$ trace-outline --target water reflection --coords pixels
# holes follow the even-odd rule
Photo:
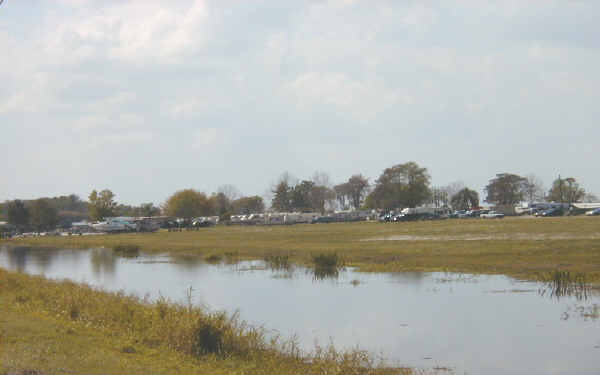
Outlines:
[[[559,283],[538,283],[522,282],[502,276],[475,276],[445,273],[359,273],[350,267],[323,272],[290,264],[285,259],[245,262],[228,266],[225,260],[215,265],[207,264],[202,255],[157,256],[141,254],[138,258],[114,257],[111,250],[97,249],[86,251],[1,247],[0,252],[0,267],[45,274],[48,278],[69,278],[113,291],[121,290],[141,296],[148,294],[151,301],[162,296],[176,302],[202,304],[213,310],[238,311],[249,324],[264,326],[286,337],[296,335],[303,350],[311,351],[315,341],[323,343],[332,342],[341,349],[359,347],[373,353],[381,353],[395,365],[430,369],[434,366],[454,368],[457,373],[514,374],[537,374],[556,373],[567,374],[596,373],[600,365],[599,350],[592,350],[600,335],[598,294],[588,288],[565,286],[564,275]]]
[[[43,272],[50,266],[55,257],[58,250],[49,248],[39,249],[17,246],[19,247],[2,247],[2,251],[6,252],[10,268],[14,269],[20,272],[24,272],[26,269],[28,264],[34,263]]]
[[[547,296],[559,300],[565,297],[573,297],[580,301],[585,301],[594,296],[599,296],[599,290],[586,280],[586,275],[579,273],[571,273],[568,271],[556,271],[546,278],[549,279],[539,290],[539,294],[542,296]]]
[[[91,269],[93,273],[96,277],[105,276],[114,277],[117,260],[118,257],[112,252],[105,249],[92,249],[90,253],[90,259]]]

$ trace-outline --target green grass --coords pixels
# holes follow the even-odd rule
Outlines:
[[[532,280],[545,280],[548,274],[557,270],[585,274],[588,282],[600,282],[600,217],[561,217],[557,218],[507,218],[500,220],[473,219],[398,223],[340,223],[286,226],[220,226],[187,232],[162,232],[147,234],[126,234],[101,236],[45,237],[3,241],[7,243],[77,248],[110,247],[120,244],[138,245],[142,251],[152,253],[168,253],[175,256],[220,256],[229,260],[228,254],[236,254],[235,260],[260,259],[286,256],[289,262],[312,266],[312,254],[335,253],[344,260],[346,266],[356,266],[361,271],[371,272],[386,271],[444,271],[474,273],[501,274]],[[399,240],[383,240],[393,238]]]
[[[267,339],[262,328],[248,327],[235,316],[219,312],[208,312],[198,307],[177,305],[163,299],[153,303],[119,293],[107,293],[67,281],[57,282],[0,269],[0,374],[162,374],[336,374],[376,375],[409,374],[411,370],[388,368],[377,364],[367,353],[360,351],[339,352],[332,348],[316,348],[311,354],[301,353],[293,340]]]

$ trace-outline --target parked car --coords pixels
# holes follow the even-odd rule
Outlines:
[[[536,216],[547,217],[558,216],[562,216],[564,212],[563,211],[561,208],[552,208],[537,213]]]
[[[480,218],[504,218],[505,215],[502,213],[494,211],[488,211],[490,212],[480,214]]]
[[[596,209],[586,212],[586,215],[593,216],[600,215],[600,208],[596,208]]]

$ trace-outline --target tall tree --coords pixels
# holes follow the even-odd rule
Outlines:
[[[148,202],[150,203],[142,203],[138,209],[139,215],[139,216],[146,217],[156,216],[160,215],[160,208],[155,206],[152,202]]]
[[[114,200],[115,195],[109,189],[104,189],[99,193],[95,190],[92,191],[89,196],[89,210],[90,216],[92,220],[101,220],[107,217],[110,217],[115,215],[117,204]]]
[[[350,204],[350,191],[347,181],[346,183],[342,183],[334,186],[333,190],[337,201],[339,205],[343,210],[347,209]]]
[[[225,184],[220,186],[219,186],[217,190],[217,195],[220,194],[227,198],[228,201],[231,202],[241,197],[242,194],[240,192],[234,185],[229,184]]]
[[[355,210],[361,207],[363,201],[367,194],[370,185],[368,179],[361,174],[357,174],[350,177],[346,183],[347,187],[347,193],[350,201]]]
[[[21,230],[25,228],[28,225],[30,216],[29,211],[24,202],[20,200],[14,200],[6,203],[7,218],[9,223]]]
[[[553,183],[552,187],[548,193],[547,200],[553,202],[565,203],[569,203],[580,202],[584,198],[585,194],[585,190],[579,186],[575,178],[569,177],[564,179],[559,176]]]
[[[291,209],[299,211],[312,211],[313,205],[311,194],[315,185],[313,181],[304,180],[297,184],[291,191]]]
[[[451,204],[453,209],[458,210],[469,210],[479,206],[479,195],[476,191],[468,189],[469,188],[464,188],[454,195],[451,199]]]
[[[55,227],[58,222],[58,211],[51,203],[49,199],[45,198],[41,198],[31,202],[29,211],[30,213],[30,222],[32,227],[39,231],[51,229]]]
[[[261,213],[265,210],[265,205],[262,197],[258,196],[250,196],[248,197],[242,197],[233,201],[231,205],[234,214],[240,214],[245,215],[255,213]]]
[[[273,190],[273,196],[271,205],[274,210],[281,212],[285,212],[291,210],[291,189],[287,181],[280,181],[277,185]]]
[[[226,194],[222,192],[219,192],[215,194],[213,193],[209,199],[213,211],[218,217],[230,215],[232,212],[232,200],[230,200]]]
[[[186,189],[175,192],[164,204],[164,210],[167,215],[175,217],[186,218],[192,218],[202,216],[208,216],[213,213],[210,201],[204,193],[191,189]]]
[[[441,188],[447,195],[448,202],[450,200],[452,196],[456,195],[459,191],[463,190],[466,187],[463,181],[455,181]]]
[[[416,207],[426,202],[429,198],[431,194],[430,187],[430,176],[425,168],[423,168],[414,162],[402,163],[384,170],[380,177],[376,181],[375,189],[371,192],[368,205],[377,208],[383,208],[387,209],[403,207]]]
[[[318,185],[314,185],[310,191],[310,205],[312,208],[314,210],[321,213],[325,213],[326,209],[326,205],[330,202],[335,199],[335,194],[332,189],[326,186]]]
[[[317,171],[312,175],[311,181],[313,184],[312,188],[310,192],[310,198],[311,206],[314,210],[319,212],[324,213],[327,205],[332,206],[332,203],[335,199],[335,194],[331,187],[331,180],[329,174],[321,171]]]
[[[297,183],[297,179],[288,172],[284,172],[279,178],[277,183],[273,184],[271,188],[268,193],[271,197],[271,208],[277,211],[282,212],[290,211],[292,209],[291,204],[292,187]]]
[[[544,186],[542,180],[534,174],[528,174],[524,183],[523,191],[525,199],[530,203],[542,201],[544,197]]]
[[[431,190],[431,203],[436,207],[444,207],[449,205],[450,201],[449,194],[448,196],[448,191],[446,191],[444,187],[433,187]]]
[[[485,201],[493,204],[507,206],[513,206],[523,200],[524,196],[524,190],[526,179],[516,174],[504,173],[497,174],[495,178],[491,179],[485,188],[487,196]]]

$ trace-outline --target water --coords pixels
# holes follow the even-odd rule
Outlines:
[[[67,250],[0,247],[0,267],[58,279],[67,278],[113,291],[120,290],[154,298],[160,295],[181,302],[186,302],[186,292],[191,286],[193,302],[207,306],[214,310],[239,311],[242,318],[248,322],[281,333],[284,337],[297,336],[303,348],[310,351],[317,341],[320,345],[332,343],[338,348],[361,348],[386,358],[389,364],[422,368],[447,367],[460,374],[600,374],[600,320],[598,314],[600,299],[597,294],[588,294],[586,299],[571,297],[554,298],[545,284],[518,281],[504,276],[479,276],[439,273],[391,273],[365,274],[346,269],[335,278],[316,279],[310,271],[302,268],[277,271],[266,269],[262,262],[244,262],[234,265],[208,265],[198,258],[143,255],[135,259],[118,258],[105,249]]]

